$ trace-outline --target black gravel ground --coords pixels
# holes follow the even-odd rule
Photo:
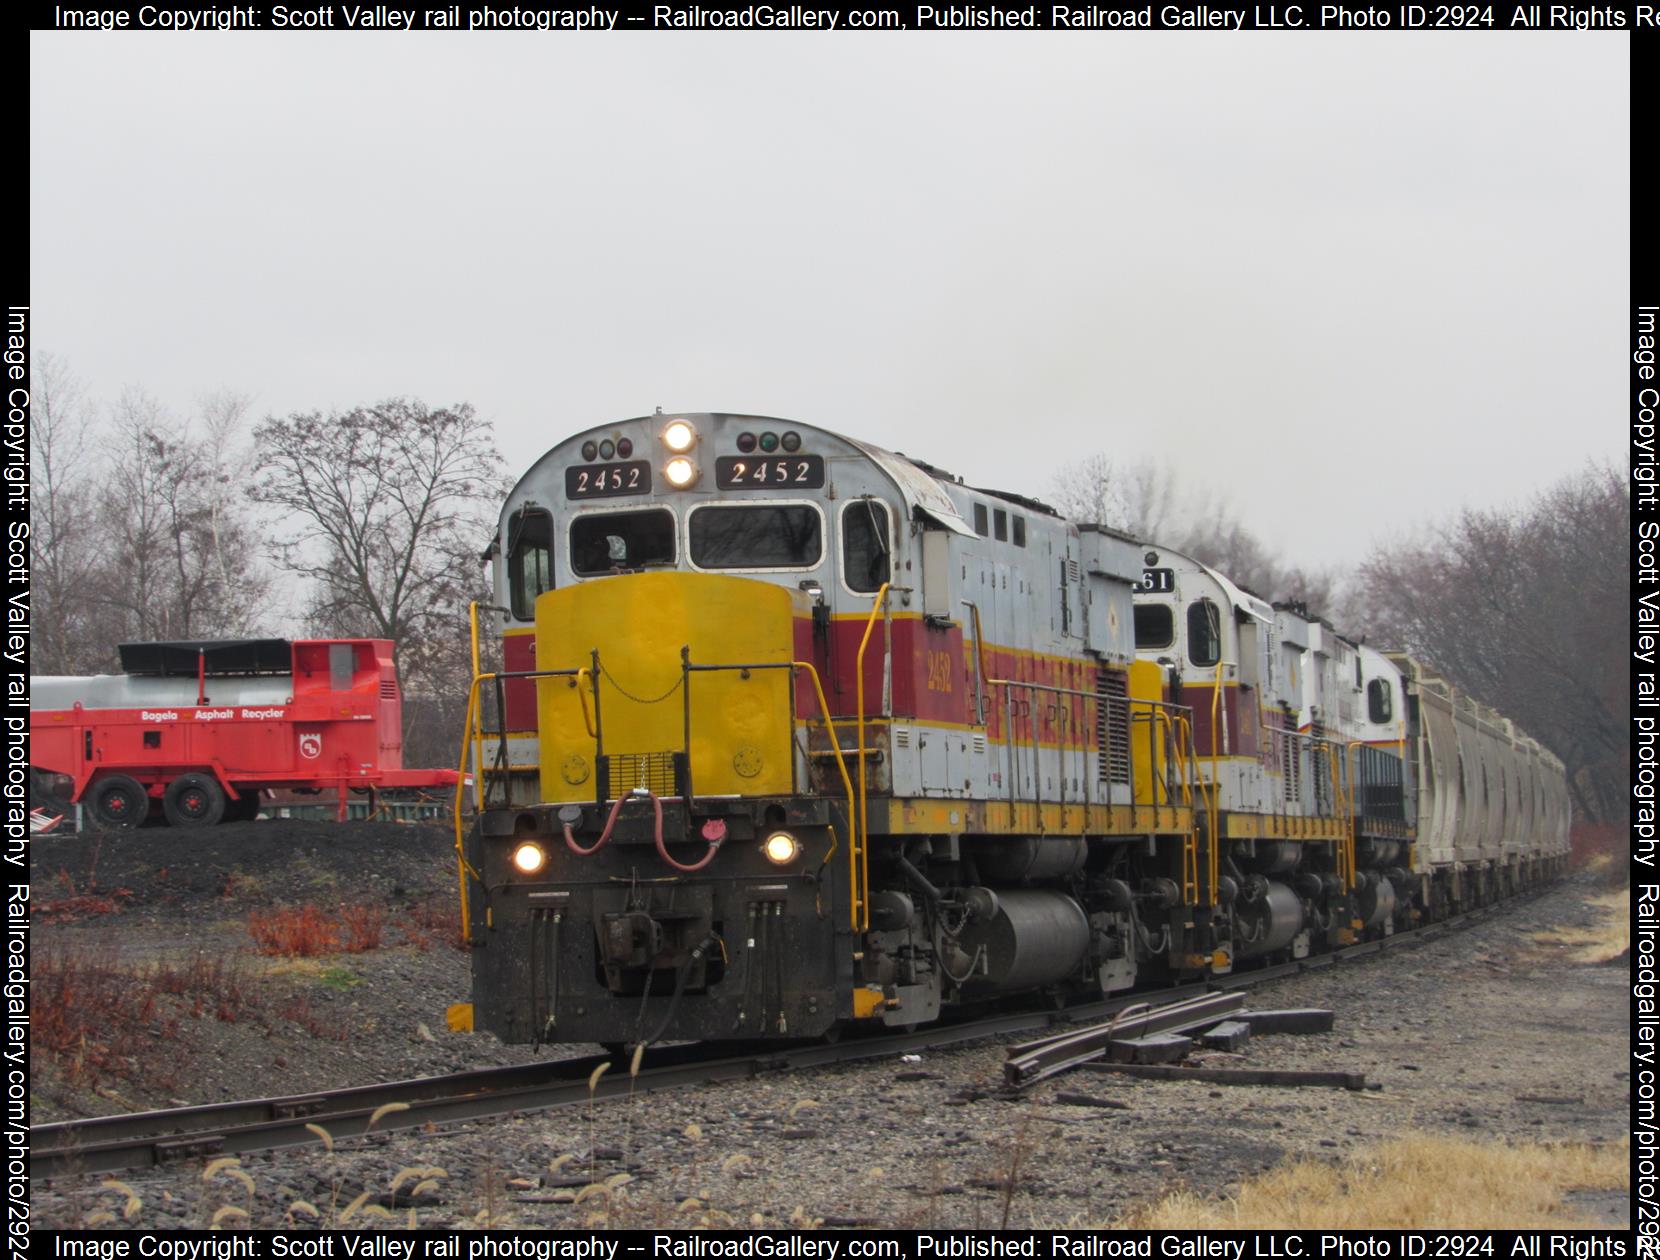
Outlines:
[[[1317,971],[1273,988],[1272,1004],[1333,1006],[1339,1029],[1325,1038],[1258,1038],[1237,1061],[1249,1066],[1364,1071],[1383,1091],[1210,1090],[1179,1084],[1091,1081],[1087,1089],[1129,1102],[1130,1111],[1067,1107],[1056,1095],[1081,1086],[1064,1078],[1013,1104],[994,1098],[1004,1046],[991,1042],[930,1053],[920,1065],[878,1061],[742,1085],[711,1086],[595,1108],[574,1109],[344,1143],[338,1152],[292,1151],[243,1159],[256,1184],[254,1225],[285,1225],[296,1202],[348,1204],[364,1189],[404,1211],[386,1187],[412,1166],[443,1169],[420,1203],[420,1224],[582,1226],[599,1215],[614,1224],[852,1222],[906,1225],[1049,1225],[1104,1220],[1178,1182],[1215,1194],[1290,1155],[1332,1158],[1406,1130],[1514,1140],[1617,1140],[1629,1121],[1625,966],[1585,966],[1540,940],[1547,930],[1596,922],[1598,885],[1581,876],[1474,928],[1411,950]],[[525,1048],[445,1031],[445,1007],[468,998],[467,957],[444,932],[455,905],[453,834],[440,826],[261,822],[190,832],[155,829],[115,835],[39,839],[34,846],[37,1037],[47,1028],[52,996],[42,965],[83,977],[104,966],[115,988],[75,997],[67,1006],[92,1012],[91,1041],[125,1027],[126,1039],[89,1064],[86,1047],[32,1055],[31,1118],[36,1121],[407,1078],[536,1057]],[[102,1178],[69,1177],[33,1188],[37,1224],[203,1225],[230,1199],[193,1164],[130,1176],[144,1206],[129,1223]],[[369,908],[385,923],[378,948],[292,960],[255,953],[251,916],[299,906]],[[160,967],[207,977],[136,1011],[142,977]],[[625,1175],[615,1194],[577,1204],[572,1183]],[[1616,1221],[1622,1205],[1611,1200],[1597,1214]]]

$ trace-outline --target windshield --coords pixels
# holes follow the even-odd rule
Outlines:
[[[819,511],[812,506],[787,504],[746,504],[697,507],[689,519],[689,543],[692,562],[703,569],[816,568],[822,556],[822,526]]]

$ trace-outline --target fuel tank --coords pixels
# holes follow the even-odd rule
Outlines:
[[[962,986],[966,996],[986,997],[1050,985],[1079,972],[1089,948],[1090,932],[1087,916],[1077,901],[1060,893],[1034,890],[997,891],[995,911],[971,920],[959,936],[958,946],[977,961],[975,977]]]

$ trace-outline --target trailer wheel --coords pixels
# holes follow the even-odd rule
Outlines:
[[[84,798],[94,821],[100,826],[108,828],[135,828],[145,823],[150,803],[146,789],[136,780],[126,775],[114,774],[100,779],[93,785]]]
[[[163,809],[167,822],[176,827],[210,826],[218,823],[225,813],[227,801],[224,791],[212,776],[192,773],[181,776],[168,785],[163,800]]]

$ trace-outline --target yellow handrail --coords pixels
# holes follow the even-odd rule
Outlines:
[[[579,702],[586,731],[590,738],[598,739],[597,727],[589,708],[589,696],[585,686],[592,687],[593,672],[587,667],[578,667],[574,681],[578,691]]]
[[[851,826],[852,838],[849,860],[856,875],[853,893],[859,918],[854,925],[857,930],[868,930],[868,858],[869,828],[867,812],[867,762],[865,736],[864,665],[865,654],[879,614],[885,605],[891,586],[884,582],[877,591],[856,658],[856,684],[858,771],[859,777],[857,815]]]
[[[1355,821],[1356,811],[1353,800],[1355,774],[1350,759],[1355,748],[1366,744],[1366,740],[1352,740],[1345,745],[1344,772],[1349,784],[1349,795],[1343,840],[1340,847],[1339,872],[1345,892],[1351,890],[1356,884],[1356,848]]]
[[[483,682],[495,676],[475,674],[469,689],[464,721],[464,731],[459,764],[455,803],[453,811],[457,862],[461,933],[463,942],[470,940],[470,920],[466,887],[466,880],[469,873],[482,883],[482,876],[466,861],[462,820],[469,757],[474,745],[474,728],[477,718],[479,688]],[[474,777],[475,805],[481,808],[482,773]]]
[[[839,737],[817,669],[810,662],[792,661],[793,668],[806,671],[812,682],[835,756],[836,763],[848,798],[850,827],[857,836],[857,824],[853,786],[840,745]],[[860,930],[860,900],[856,891],[860,872],[855,845],[849,847],[850,887],[855,890],[850,903],[850,926],[855,930]]]

